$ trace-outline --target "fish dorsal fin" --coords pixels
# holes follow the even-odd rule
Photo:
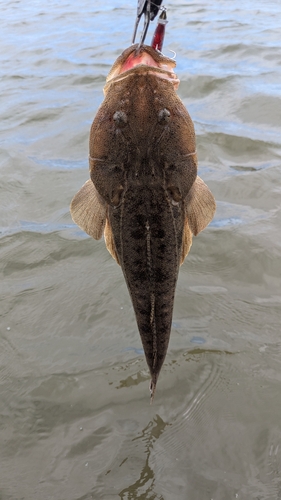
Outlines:
[[[208,187],[198,175],[188,194],[185,200],[185,211],[188,222],[189,227],[193,235],[199,234],[211,221],[214,215],[216,209],[216,205],[215,200],[211,192]]]
[[[107,208],[107,204],[101,197],[97,191],[92,181],[88,180],[77,193],[72,200],[70,207],[70,211],[73,221],[90,236],[97,240],[101,238],[104,230],[106,220]]]
[[[116,261],[120,266],[120,262],[117,254],[113,236],[112,231],[109,221],[107,217],[104,232],[104,236],[107,249],[111,255]]]

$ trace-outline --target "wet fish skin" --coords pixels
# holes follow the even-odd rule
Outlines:
[[[175,290],[181,257],[184,222],[184,200],[197,175],[196,155],[185,156],[195,150],[195,136],[192,123],[186,110],[174,91],[171,83],[154,75],[136,73],[131,74],[125,81],[116,82],[108,92],[102,107],[92,126],[90,142],[90,158],[107,156],[105,161],[90,161],[91,169],[91,178],[98,191],[108,203],[108,219],[112,231],[115,249],[126,280],[133,304],[146,358],[151,374],[154,388],[166,354],[170,335]],[[125,123],[111,125],[112,117],[116,111],[127,117]],[[170,116],[167,121],[160,116],[169,108]],[[101,123],[106,124],[107,134],[103,134]]]
[[[212,219],[215,209],[214,199],[208,188],[197,175],[197,162],[194,127],[188,112],[175,92],[176,82],[172,69],[174,62],[160,55],[150,47],[143,46],[141,50],[145,59],[151,57],[157,66],[138,64],[123,72],[122,67],[134,54],[134,47],[129,48],[117,59],[110,73],[105,90],[105,98],[92,124],[90,135],[90,179],[72,200],[71,209],[73,220],[96,239],[100,238],[103,232],[108,250],[121,266],[131,297],[146,358],[151,374],[151,395],[153,399],[158,377],[166,355],[170,336],[175,290],[180,266],[188,252],[192,242],[192,234],[198,234]]]
[[[150,369],[153,384],[156,385],[158,376],[166,355],[171,327],[174,296],[179,267],[183,230],[183,212],[182,207],[173,207],[162,186],[149,186],[137,188],[131,186],[127,189],[123,205],[116,209],[110,207],[108,216],[113,234],[116,249],[132,300],[147,362]]]

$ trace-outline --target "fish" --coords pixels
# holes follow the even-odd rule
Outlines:
[[[216,208],[215,200],[210,190],[197,173],[198,166],[194,125],[188,112],[177,93],[179,81],[174,71],[176,62],[149,46],[136,44],[129,47],[117,58],[108,75],[104,89],[104,100],[98,110],[91,127],[89,142],[89,163],[90,177],[74,197],[71,203],[70,210],[73,221],[90,236],[97,240],[104,236],[107,249],[122,269],[133,306],[147,364],[151,375],[150,388],[151,402],[154,398],[157,381],[167,353],[171,330],[175,291],[180,267],[192,246],[192,237],[197,235],[212,221]]]

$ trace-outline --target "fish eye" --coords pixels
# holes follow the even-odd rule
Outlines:
[[[113,119],[119,126],[126,125],[128,120],[126,113],[122,111],[116,111],[113,115]]]
[[[161,122],[168,122],[170,118],[170,111],[168,109],[164,108],[165,109],[160,110],[158,116],[158,121]]]

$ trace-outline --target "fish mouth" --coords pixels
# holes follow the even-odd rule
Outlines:
[[[165,56],[161,53],[150,46],[144,45],[139,48],[137,43],[135,44],[125,50],[117,59],[109,72],[106,82],[105,90],[106,92],[108,86],[115,82],[125,79],[134,73],[145,74],[153,74],[160,78],[167,80],[174,86],[175,90],[179,87],[179,80],[173,70],[176,65],[175,61]]]

